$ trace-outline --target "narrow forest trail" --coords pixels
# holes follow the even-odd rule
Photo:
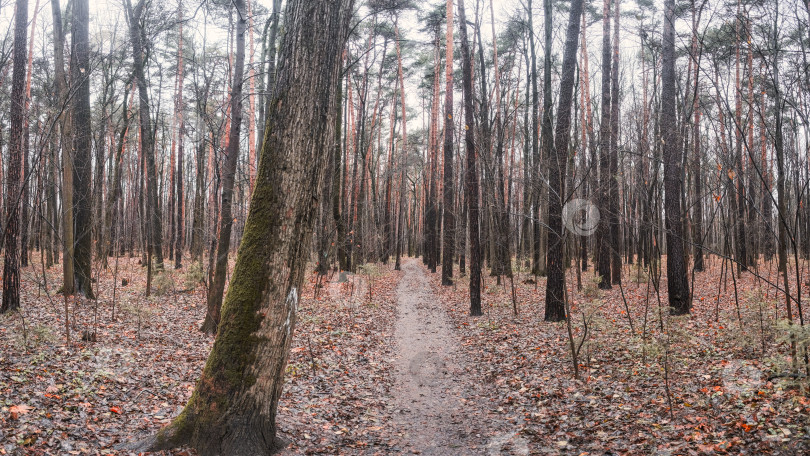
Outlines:
[[[394,385],[393,389],[394,425],[401,439],[400,444],[402,450],[427,455],[459,455],[486,454],[486,450],[480,445],[482,438],[475,432],[483,423],[473,423],[470,407],[476,407],[464,396],[474,389],[473,380],[467,376],[459,348],[460,343],[445,311],[432,290],[424,269],[418,259],[405,259],[403,266],[404,274],[396,290],[398,312],[394,333],[397,356],[394,361]]]

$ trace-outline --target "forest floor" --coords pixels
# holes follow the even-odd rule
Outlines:
[[[545,278],[536,283],[523,271],[501,285],[486,275],[483,295],[484,317],[469,318],[466,277],[457,277],[453,287],[441,287],[439,274],[430,274],[418,259],[404,259],[402,271],[394,271],[392,265],[367,265],[342,283],[336,273],[320,280],[312,273],[303,296],[278,416],[279,433],[290,442],[283,454],[691,454],[810,454],[810,403],[805,392],[806,380],[777,375],[785,372],[789,344],[785,342],[784,302],[750,272],[734,278],[720,274],[720,262],[709,262],[709,270],[695,275],[693,313],[685,317],[668,317],[665,280],[657,287],[642,270],[626,268],[623,287],[601,292],[585,273],[581,292],[569,273],[573,339],[581,348],[578,363],[581,377],[574,380],[567,324],[542,322]],[[136,259],[120,258],[116,269],[97,269],[96,301],[68,301],[55,293],[62,273],[58,266],[43,273],[38,259],[22,273],[22,312],[0,316],[0,455],[128,454],[114,448],[160,429],[183,408],[200,373],[213,339],[198,332],[205,313],[205,288],[194,284],[200,273],[170,270],[155,283],[159,294],[144,298],[145,272]],[[67,305],[71,343],[66,344],[65,312]],[[775,273],[763,268],[759,274],[775,282]],[[193,450],[179,449],[173,455],[193,455]]]

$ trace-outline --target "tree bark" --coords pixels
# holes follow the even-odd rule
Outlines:
[[[576,66],[576,56],[583,0],[573,0],[570,11],[562,65],[562,74],[558,104],[555,137],[554,152],[549,158],[549,223],[547,252],[548,256],[547,267],[548,273],[545,308],[545,321],[561,321],[566,318],[565,307],[565,265],[563,260],[565,241],[565,235],[562,224],[562,207],[568,196],[564,194],[566,187],[566,168],[570,136],[570,124]]]
[[[0,314],[20,308],[19,236],[20,232],[19,219],[21,165],[25,100],[24,86],[26,74],[26,33],[28,13],[28,0],[16,0],[15,24],[14,31],[11,103],[10,113],[11,127],[8,149],[9,155],[6,189],[7,200],[6,209],[6,222],[4,232],[4,240],[5,252],[3,272],[3,293]]]
[[[91,170],[92,164],[91,145],[90,78],[89,51],[89,0],[73,0],[72,22],[71,33],[73,42],[71,72],[71,87],[74,92],[72,107],[74,133],[73,150],[74,163],[73,174],[75,213],[74,279],[77,291],[89,299],[94,299],[92,288],[92,217]]]
[[[443,202],[443,240],[442,263],[442,285],[452,285],[452,273],[455,243],[455,214],[453,210],[454,206],[453,140],[454,132],[453,105],[453,0],[447,0],[447,14],[446,54],[444,122],[444,151]]]
[[[613,52],[611,76],[610,131],[610,173],[608,180],[610,185],[609,208],[611,247],[611,284],[621,284],[621,270],[622,266],[621,255],[621,243],[620,208],[618,158],[619,112],[619,62],[620,0],[613,0],[615,4],[613,31],[614,31],[613,44]]]
[[[189,445],[197,449],[202,456],[225,454],[234,456],[268,454],[278,448],[276,414],[296,318],[297,306],[303,283],[322,174],[329,166],[333,149],[326,146],[332,141],[341,53],[348,33],[349,19],[353,10],[352,0],[290,0],[286,9],[286,31],[281,47],[277,87],[268,117],[267,129],[244,235],[223,309],[220,328],[202,375],[184,411],[156,436],[135,445],[138,449],[154,451]]]
[[[146,0],[139,0],[133,9],[131,0],[126,0],[129,24],[130,39],[132,44],[133,56],[133,71],[137,84],[139,95],[139,113],[141,145],[145,160],[146,194],[146,228],[149,232],[147,248],[151,251],[157,270],[163,270],[162,233],[162,218],[157,196],[157,179],[156,175],[154,134],[150,114],[148,90],[144,67],[144,42],[145,33],[141,25],[141,20]]]
[[[231,117],[229,136],[221,178],[222,185],[219,224],[219,234],[217,244],[215,270],[212,283],[208,295],[208,310],[201,330],[208,334],[216,333],[219,322],[224,291],[233,222],[232,210],[233,190],[239,151],[239,142],[242,120],[242,93],[245,53],[245,35],[247,19],[245,8],[245,0],[234,0],[237,18],[236,27],[236,49],[233,78],[231,85]]]
[[[597,274],[601,277],[599,284],[599,289],[610,289],[612,284],[611,277],[611,258],[612,252],[610,222],[611,218],[609,213],[610,209],[609,195],[610,187],[610,154],[609,150],[610,142],[610,104],[611,100],[610,93],[611,58],[610,33],[610,0],[603,0],[603,32],[602,55],[602,76],[601,83],[602,89],[599,149],[599,207],[601,215],[596,233]]]
[[[478,178],[476,164],[476,148],[474,138],[474,124],[471,52],[468,41],[464,0],[458,0],[459,5],[459,28],[461,40],[462,62],[462,71],[465,125],[465,151],[467,158],[465,196],[469,209],[470,251],[470,282],[469,286],[470,300],[470,316],[482,316],[481,301],[481,250],[479,242],[479,199]]]
[[[682,155],[677,138],[676,113],[675,99],[676,95],[674,36],[674,0],[665,0],[665,10],[663,30],[661,93],[661,117],[664,169],[665,201],[665,218],[669,306],[673,314],[678,315],[689,313],[691,305],[684,258],[683,229],[681,206],[681,194],[683,189],[682,174]]]

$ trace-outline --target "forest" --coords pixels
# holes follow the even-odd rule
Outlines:
[[[0,254],[3,260],[0,312],[0,455],[268,455],[272,454],[595,455],[810,455],[810,325],[803,317],[810,282],[810,0],[40,0],[0,0]]]

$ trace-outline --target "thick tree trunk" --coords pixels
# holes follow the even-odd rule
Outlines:
[[[71,72],[71,87],[74,92],[72,103],[73,125],[74,129],[73,154],[75,165],[73,169],[75,226],[74,271],[76,290],[89,299],[94,299],[92,288],[92,218],[91,169],[92,165],[91,144],[92,137],[90,103],[89,24],[89,0],[73,0],[72,23],[71,31],[73,42]]]
[[[4,239],[5,252],[3,272],[3,293],[0,313],[5,313],[19,308],[20,304],[19,237],[20,177],[23,134],[25,97],[24,88],[26,73],[26,32],[28,12],[28,0],[16,0],[15,24],[14,31],[12,83],[10,117],[11,121],[11,130],[9,140],[9,156],[6,189],[7,200],[6,209],[6,221],[3,235]]]
[[[676,97],[674,35],[674,0],[665,0],[665,13],[663,31],[662,62],[661,122],[663,129],[662,134],[664,169],[665,201],[665,218],[669,306],[673,314],[679,315],[689,313],[691,305],[686,270],[684,261],[683,228],[681,205],[681,194],[683,189],[682,174],[682,155],[677,138],[675,97]]]
[[[220,328],[202,375],[184,411],[155,437],[137,445],[140,449],[153,451],[187,445],[196,448],[202,456],[227,454],[232,456],[269,454],[278,448],[276,414],[296,318],[297,306],[305,275],[307,255],[317,208],[318,190],[324,170],[329,169],[332,148],[327,147],[334,137],[333,124],[341,54],[348,31],[349,19],[353,10],[352,0],[291,0],[286,7],[286,32],[282,42],[278,84],[268,116],[268,126],[244,235],[223,309]]]
[[[566,167],[569,146],[571,109],[576,67],[576,56],[583,0],[574,0],[571,5],[562,64],[562,74],[558,104],[555,136],[554,153],[549,158],[549,179],[550,185],[549,202],[548,260],[547,265],[548,275],[545,308],[545,321],[561,321],[565,319],[565,265],[563,261],[565,233],[562,223],[562,207],[567,197],[565,193]]]

